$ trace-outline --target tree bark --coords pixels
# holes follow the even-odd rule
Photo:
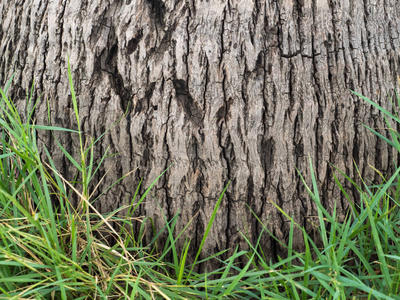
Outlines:
[[[265,1],[141,0],[111,1],[53,0],[19,1],[13,0],[0,3],[1,28],[0,33],[0,82],[3,86],[15,72],[11,93],[19,108],[24,109],[26,92],[35,78],[35,90],[42,94],[36,114],[37,123],[47,123],[47,98],[50,102],[52,125],[76,128],[69,90],[66,58],[69,53],[84,133],[88,136],[98,137],[128,110],[127,116],[107,134],[95,151],[98,158],[109,148],[120,155],[106,160],[99,176],[108,171],[102,189],[133,169],[137,171],[96,201],[96,207],[105,212],[118,208],[133,196],[140,179],[144,179],[141,192],[161,173],[172,164],[140,209],[140,214],[151,217],[159,229],[165,224],[163,214],[169,219],[179,211],[178,232],[196,215],[185,235],[192,239],[193,251],[197,250],[216,202],[225,185],[232,180],[220,208],[205,246],[206,251],[214,253],[227,248],[247,248],[240,231],[254,242],[263,229],[249,208],[279,240],[287,240],[290,223],[276,210],[271,201],[280,206],[300,224],[311,231],[315,222],[316,211],[297,174],[295,166],[310,180],[308,154],[313,161],[323,203],[331,211],[336,203],[337,215],[343,219],[348,205],[334,184],[330,162],[353,177],[357,177],[353,159],[365,177],[373,179],[375,174],[368,164],[386,172],[397,154],[363,128],[362,122],[376,128],[384,127],[379,112],[351,94],[348,89],[357,91],[375,100],[385,108],[391,107],[386,93],[396,87],[400,56],[400,8],[396,0],[327,0]],[[70,176],[72,168],[47,132],[40,136],[49,148],[58,166],[66,176]],[[261,241],[265,254],[275,258],[283,248],[273,238],[266,236]],[[57,138],[71,152],[78,148],[78,141],[75,135],[57,134]],[[302,247],[302,234],[296,234],[294,244],[298,250]]]

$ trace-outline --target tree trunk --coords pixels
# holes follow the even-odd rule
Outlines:
[[[357,177],[353,159],[367,179],[375,177],[368,164],[386,172],[395,158],[395,152],[364,129],[361,123],[380,128],[384,126],[379,112],[350,93],[349,88],[378,101],[383,107],[391,107],[386,93],[396,86],[400,57],[400,8],[396,0],[322,0],[272,1],[134,0],[118,1],[46,0],[24,1],[11,0],[0,3],[1,28],[0,33],[0,81],[2,85],[15,73],[10,93],[19,107],[24,108],[26,93],[35,78],[35,89],[42,95],[36,114],[37,123],[47,123],[47,98],[50,102],[52,125],[76,128],[67,78],[67,54],[69,54],[84,132],[87,136],[98,137],[127,111],[127,116],[107,134],[95,151],[98,158],[110,147],[110,153],[118,152],[119,156],[107,159],[99,175],[108,174],[100,189],[104,189],[118,178],[132,170],[137,172],[114,187],[95,203],[102,212],[114,210],[131,199],[139,182],[143,178],[141,194],[161,172],[172,164],[141,208],[140,214],[153,218],[158,230],[165,224],[163,213],[170,220],[179,210],[180,216],[177,226],[178,232],[195,216],[185,235],[192,239],[193,251],[197,250],[216,202],[228,181],[232,180],[220,208],[205,246],[206,250],[213,253],[228,248],[246,248],[241,232],[255,241],[263,227],[256,219],[255,214],[279,240],[287,239],[290,223],[276,210],[271,201],[280,206],[302,226],[312,231],[316,211],[301,182],[295,166],[310,180],[308,156],[312,158],[324,205],[331,210],[336,202],[338,217],[343,217],[348,206],[334,182],[329,162],[353,177]],[[66,176],[71,176],[72,167],[66,161],[51,135],[44,133],[40,136],[49,148],[58,166]],[[274,257],[282,250],[273,238],[267,236],[261,240],[265,254]],[[78,148],[77,136],[57,133],[57,138],[70,152]],[[302,235],[296,233],[294,243],[298,249],[302,246]]]

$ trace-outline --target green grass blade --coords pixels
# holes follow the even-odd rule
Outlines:
[[[228,187],[229,187],[230,181],[228,183],[221,194],[215,206],[210,219],[208,223],[204,234],[198,250],[191,268],[187,277],[188,278],[190,278],[190,276],[193,270],[200,255],[200,254],[210,230],[213,223],[219,207],[222,201],[224,195]],[[185,283],[186,284],[187,280]]]

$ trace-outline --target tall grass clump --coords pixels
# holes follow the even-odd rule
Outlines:
[[[223,252],[199,261],[200,254],[226,189],[222,193],[217,202],[194,260],[189,264],[187,256],[191,240],[186,241],[184,249],[176,249],[176,242],[184,232],[175,232],[178,215],[169,220],[165,219],[165,225],[148,244],[143,245],[143,236],[147,226],[152,224],[151,217],[133,217],[135,212],[162,174],[139,196],[140,184],[130,203],[110,213],[99,213],[93,205],[95,190],[99,183],[93,180],[102,163],[107,157],[107,153],[97,161],[94,157],[94,148],[102,136],[95,140],[89,139],[81,133],[78,106],[69,65],[68,73],[73,106],[78,129],[72,130],[50,126],[36,125],[33,119],[34,111],[37,102],[33,102],[32,93],[28,96],[26,116],[22,117],[12,101],[8,98],[7,93],[11,80],[1,93],[0,112],[0,221],[0,299],[175,299],[228,297],[237,293],[235,289],[240,277],[229,278],[229,269],[216,270],[204,275],[196,273],[198,265],[217,258]],[[64,131],[79,136],[78,158],[71,154],[53,137],[65,156],[76,169],[76,177],[69,182],[58,170],[45,145],[37,145],[37,130]],[[221,273],[229,288],[225,288],[219,281],[215,286],[207,284],[207,278],[215,277]],[[158,248],[157,239],[165,231],[168,237],[162,248]],[[229,265],[233,267],[233,260],[246,253],[235,253]],[[139,231],[135,236],[134,222],[139,222]],[[240,294],[252,294],[244,290]],[[46,154],[44,160],[40,153]],[[172,256],[172,261],[165,259]]]
[[[147,227],[152,225],[151,216],[137,217],[135,212],[158,179],[158,178],[139,196],[140,184],[129,204],[109,213],[100,213],[94,207],[96,188],[100,183],[94,181],[101,164],[109,153],[98,159],[94,157],[94,148],[101,139],[90,139],[81,132],[79,114],[70,68],[68,72],[72,99],[77,125],[77,131],[49,126],[38,126],[33,119],[35,105],[31,93],[27,100],[27,111],[23,118],[7,95],[9,84],[1,91],[0,119],[0,299],[302,299],[400,299],[400,221],[399,198],[400,167],[390,178],[382,177],[381,185],[373,186],[364,181],[359,185],[340,170],[335,171],[352,183],[359,193],[361,201],[356,203],[335,175],[336,183],[348,201],[350,208],[344,220],[339,221],[335,207],[331,213],[324,209],[310,158],[311,178],[301,178],[317,208],[320,239],[318,245],[298,223],[275,203],[276,208],[291,222],[288,244],[276,239],[287,251],[287,256],[271,261],[260,246],[260,241],[271,233],[268,225],[259,221],[263,229],[255,243],[250,242],[246,233],[241,234],[248,244],[248,251],[236,247],[228,258],[222,259],[223,251],[199,260],[202,249],[223,198],[226,187],[217,201],[196,255],[190,259],[191,241],[187,238],[182,249],[176,247],[184,231],[176,232],[179,213],[170,220],[165,217],[165,226],[145,245],[143,237]],[[79,137],[78,155],[68,153],[60,143],[56,143],[69,161],[76,169],[76,177],[68,181],[58,170],[45,145],[37,145],[38,130],[62,130]],[[399,115],[390,113],[365,97],[358,95],[383,113],[392,139],[368,127],[372,132],[400,151],[400,136],[390,125],[389,118],[400,124]],[[295,231],[303,235],[305,250],[298,253],[292,248]],[[216,269],[200,273],[197,265],[216,261]],[[156,243],[161,234],[167,237],[163,245]]]
[[[302,226],[298,225],[288,214],[275,204],[278,210],[291,221],[291,225],[288,245],[282,245],[288,248],[289,255],[274,265],[269,264],[264,258],[260,256],[260,271],[264,272],[269,269],[276,280],[263,291],[265,297],[276,299],[400,299],[400,211],[399,206],[400,192],[400,168],[397,168],[392,176],[386,177],[381,174],[382,183],[378,185],[372,185],[360,176],[361,185],[341,171],[337,169],[334,178],[336,183],[349,203],[349,210],[344,221],[339,221],[336,210],[336,204],[331,214],[323,207],[312,163],[310,158],[311,178],[311,187],[307,183],[300,173],[301,179],[317,208],[318,213],[319,233],[322,246],[315,243]],[[362,95],[354,93],[382,112],[390,135],[391,139],[386,138],[384,134],[365,125],[370,131],[394,147],[400,152],[400,135],[391,125],[390,119],[400,126],[400,119],[397,113],[391,113]],[[305,252],[295,253],[291,247],[295,226],[303,233]],[[353,185],[359,194],[359,204],[351,197],[338,179],[336,174],[340,174]],[[272,278],[265,277],[259,282],[268,282]],[[397,94],[398,106],[400,108],[400,98]],[[269,287],[275,286],[274,290]]]

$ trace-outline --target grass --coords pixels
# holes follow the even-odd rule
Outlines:
[[[222,192],[207,226],[194,262],[189,263],[186,257],[192,243],[187,239],[182,250],[175,246],[183,232],[175,233],[178,216],[166,221],[162,232],[166,232],[167,240],[163,249],[157,248],[158,232],[150,243],[143,245],[143,235],[147,224],[151,223],[151,216],[137,218],[135,212],[158,179],[139,197],[139,186],[130,204],[110,213],[99,213],[92,205],[94,192],[98,182],[93,182],[99,167],[107,155],[95,161],[93,149],[101,138],[85,142],[80,128],[78,108],[69,67],[70,88],[78,127],[77,131],[35,124],[32,117],[35,106],[31,95],[27,99],[29,110],[23,119],[7,95],[8,84],[1,92],[0,115],[0,269],[0,298],[7,299],[298,299],[400,299],[400,212],[399,208],[400,190],[400,168],[388,179],[382,177],[382,185],[372,186],[363,181],[361,187],[340,170],[336,171],[350,181],[359,192],[361,202],[357,205],[343,187],[342,183],[335,177],[336,183],[348,200],[350,208],[344,221],[338,222],[335,209],[330,213],[322,206],[310,158],[311,185],[299,174],[318,210],[319,230],[323,247],[319,247],[302,227],[276,204],[276,208],[291,221],[287,256],[275,262],[267,261],[258,242],[270,233],[265,223],[257,244],[252,244],[243,232],[242,236],[249,244],[249,251],[235,250],[229,258],[223,260],[220,252],[199,262],[198,259],[226,189]],[[46,160],[40,156],[36,138],[38,130],[63,130],[79,136],[79,158],[75,159],[57,142],[66,157],[77,170],[75,181],[67,181],[60,172],[43,144]],[[400,124],[397,114],[393,115],[365,97],[358,95],[383,113],[391,136],[391,140],[369,127],[372,132],[400,151],[400,135],[390,127],[389,119]],[[295,227],[303,234],[305,251],[298,253],[291,248]],[[222,267],[207,273],[198,273],[196,266],[210,260],[218,261]],[[132,227],[133,222],[140,224],[140,231],[136,236]],[[102,238],[102,233],[114,238],[113,244]],[[71,205],[71,199],[78,199],[77,205]],[[244,262],[245,266],[240,268],[238,262]]]

